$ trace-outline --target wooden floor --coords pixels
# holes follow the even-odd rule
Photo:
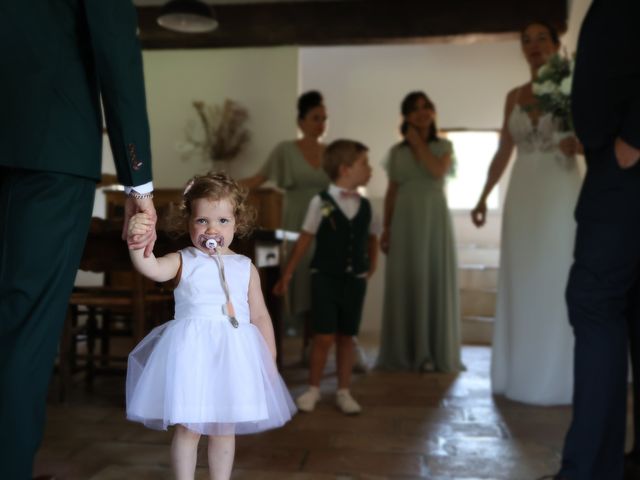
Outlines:
[[[256,435],[238,437],[233,479],[269,480],[380,479],[479,479],[532,480],[557,470],[562,442],[570,417],[570,407],[539,408],[491,397],[489,378],[490,348],[467,346],[462,352],[467,371],[458,375],[371,372],[354,376],[352,392],[365,408],[359,417],[345,417],[334,407],[333,399],[336,383],[334,365],[328,366],[322,388],[323,398],[316,411],[310,414],[299,413],[284,428]],[[156,432],[126,421],[124,417],[124,379],[117,377],[98,377],[93,393],[85,392],[82,384],[77,385],[66,405],[49,405],[46,433],[36,464],[36,473],[54,473],[64,480],[159,480],[172,478],[169,461],[170,432]],[[305,389],[307,371],[298,365],[299,339],[287,339],[283,375],[294,397]],[[206,443],[202,440],[197,479],[207,479]],[[363,340],[370,359],[375,357],[375,339]]]

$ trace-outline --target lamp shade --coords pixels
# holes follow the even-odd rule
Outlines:
[[[169,0],[162,8],[157,20],[159,25],[170,30],[183,33],[204,33],[212,31],[216,29],[218,25],[218,21],[211,7],[203,2],[196,0]]]

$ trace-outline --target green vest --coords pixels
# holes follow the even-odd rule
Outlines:
[[[102,116],[100,102],[102,97],[109,138],[120,183],[127,185],[141,185],[151,180],[151,154],[140,46],[136,34],[137,21],[135,8],[130,0],[0,0],[0,167],[5,167],[70,174],[98,180],[101,174]]]
[[[355,275],[366,273],[369,269],[368,247],[369,231],[372,215],[370,203],[366,198],[361,198],[359,210],[351,221],[346,217],[335,201],[327,191],[323,191],[319,193],[322,201],[322,212],[323,216],[315,238],[316,248],[311,264],[311,268],[323,273],[339,274],[349,272]]]

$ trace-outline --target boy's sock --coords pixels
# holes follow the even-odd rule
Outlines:
[[[362,410],[361,406],[358,403],[351,395],[349,389],[339,389],[336,393],[336,403],[338,407],[344,414],[348,415],[352,415],[359,414]]]
[[[309,386],[308,390],[306,391],[296,399],[296,404],[299,410],[303,412],[309,412],[313,411],[317,402],[320,398],[320,392],[319,387],[315,386]]]

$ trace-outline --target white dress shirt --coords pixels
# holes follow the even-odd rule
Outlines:
[[[125,193],[128,195],[133,190],[140,194],[143,194],[151,192],[154,190],[153,185],[154,184],[150,181],[142,185],[136,186],[125,186]]]
[[[355,195],[356,191],[349,191],[346,197],[340,193],[345,190],[332,183],[328,189],[328,193],[334,200],[344,215],[350,220],[354,218],[360,207],[361,200],[360,195]],[[323,219],[322,206],[323,201],[320,195],[315,195],[310,202],[301,230],[314,235],[316,234]],[[378,216],[372,212],[372,219],[369,226],[369,233],[376,236],[380,234],[381,226]]]

